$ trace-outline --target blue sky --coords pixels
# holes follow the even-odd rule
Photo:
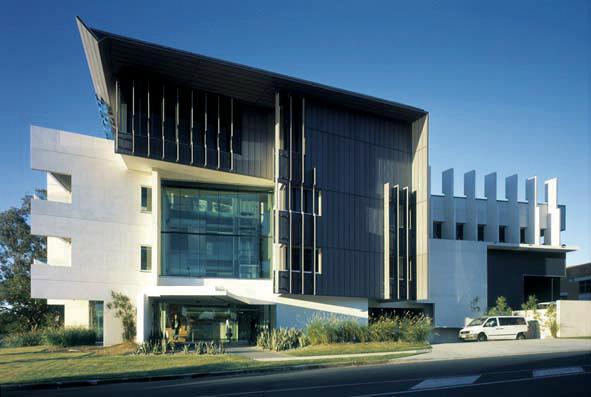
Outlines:
[[[590,1],[503,1],[485,2],[463,1],[363,2],[342,0],[331,2],[308,1],[164,2],[103,1],[84,4],[78,1],[47,1],[7,2],[0,17],[0,133],[3,141],[0,147],[0,210],[18,204],[20,196],[44,185],[43,175],[29,169],[29,126],[33,124],[101,136],[101,130],[91,82],[74,20],[78,14],[91,26],[137,38],[258,67],[420,107],[430,111],[432,192],[440,193],[440,171],[452,167],[456,169],[456,194],[462,193],[463,172],[477,170],[477,194],[483,195],[484,175],[497,170],[499,179],[499,197],[504,197],[504,177],[518,172],[520,196],[523,200],[525,178],[538,175],[542,192],[544,178],[559,177],[559,202],[567,205],[567,231],[562,234],[563,242],[581,247],[580,252],[567,255],[568,265],[591,260],[591,21]]]

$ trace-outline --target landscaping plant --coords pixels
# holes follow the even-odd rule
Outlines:
[[[507,304],[506,297],[502,296],[497,297],[497,298],[495,306],[491,307],[486,314],[489,316],[496,316],[503,315],[510,316],[512,313],[512,309]]]
[[[110,310],[115,310],[114,316],[121,319],[123,327],[122,337],[124,341],[133,341],[136,334],[136,311],[129,298],[124,294],[113,291],[111,291],[112,301],[107,304],[107,308]]]
[[[307,340],[302,331],[294,328],[278,328],[274,329],[265,329],[261,330],[257,338],[257,346],[267,350],[280,351],[292,349],[306,346]]]
[[[45,343],[49,345],[65,347],[88,345],[94,345],[96,342],[96,331],[82,327],[67,327],[65,328],[54,328],[45,330],[44,335]]]
[[[548,328],[553,338],[557,338],[557,335],[559,330],[559,326],[557,318],[556,305],[553,303],[547,306],[546,313],[546,317],[544,325]]]

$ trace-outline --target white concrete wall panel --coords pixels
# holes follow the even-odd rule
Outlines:
[[[591,312],[591,301],[573,300],[559,300],[557,303],[556,313],[559,326],[558,337],[591,337],[591,316],[589,315]]]
[[[518,197],[518,175],[514,174],[505,179],[505,197],[507,200],[505,207],[507,208],[506,213],[506,217],[501,216],[501,219],[504,220],[503,224],[506,225],[505,236],[505,242],[509,243],[518,244],[520,243],[520,223]]]
[[[434,326],[439,327],[464,327],[464,318],[476,315],[471,310],[470,303],[475,297],[479,297],[479,305],[484,311],[487,306],[487,248],[486,243],[474,241],[444,240],[430,239],[430,257],[429,268],[431,280],[429,291],[429,302],[433,302],[435,311]]]
[[[113,141],[77,134],[37,127],[31,127],[31,165],[33,169],[72,175],[72,203],[68,204],[37,200],[32,201],[32,232],[39,235],[71,238],[71,267],[32,265],[31,291],[32,297],[82,301],[97,300],[105,302],[105,344],[112,344],[121,341],[119,320],[114,318],[106,306],[110,299],[111,290],[119,291],[133,299],[145,286],[157,282],[154,273],[139,272],[141,244],[153,244],[155,226],[152,215],[140,212],[140,186],[151,186],[152,174],[128,171],[120,156],[114,153]],[[48,247],[48,258],[58,258],[63,248],[52,242]],[[82,311],[74,311],[71,304],[65,307],[70,316],[82,316]],[[88,325],[87,316],[79,318]]]
[[[466,215],[464,229],[464,240],[477,241],[477,229],[478,221],[476,205],[476,190],[475,186],[476,182],[476,175],[475,170],[464,173],[464,195],[466,196],[465,203],[465,213]]]
[[[442,174],[442,191],[444,196],[443,203],[444,215],[442,227],[442,238],[447,239],[455,239],[456,235],[456,222],[455,211],[454,188],[454,169],[447,169]]]
[[[487,200],[486,213],[485,241],[499,242],[499,218],[497,196],[497,176],[496,171],[485,176],[485,196]]]
[[[558,206],[557,196],[558,192],[557,181],[557,177],[549,180],[545,181],[545,199],[547,204],[546,225],[544,240],[544,245],[549,245],[556,246],[560,245],[560,227],[561,215]]]

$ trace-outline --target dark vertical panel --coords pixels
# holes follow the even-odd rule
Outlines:
[[[323,195],[323,214],[318,223],[318,244],[323,247],[323,275],[318,278],[317,291],[319,295],[338,295],[372,297],[380,297],[383,293],[383,183],[388,182],[408,186],[410,182],[410,170],[406,162],[410,161],[410,156],[404,152],[410,150],[410,124],[384,119],[342,109],[335,109],[306,100],[307,149],[306,166],[317,166],[319,188]]]

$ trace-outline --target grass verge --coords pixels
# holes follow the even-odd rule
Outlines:
[[[308,364],[349,365],[380,364],[409,354],[397,354],[375,357],[361,357],[346,359],[308,360],[299,361],[259,362],[243,357],[231,355],[210,356],[178,353],[174,355],[147,356],[125,355],[115,353],[106,355],[104,350],[93,348],[78,348],[74,351],[37,346],[22,348],[0,348],[0,384],[31,383],[88,379],[105,379],[198,373],[208,373],[220,371],[278,368],[286,368]],[[115,352],[121,349],[110,349]]]
[[[345,343],[308,346],[304,348],[287,351],[286,353],[293,356],[306,356],[325,355],[348,354],[375,353],[382,352],[396,352],[400,351],[424,349],[429,348],[430,345],[421,343],[415,344],[399,342],[369,342],[365,343]]]

